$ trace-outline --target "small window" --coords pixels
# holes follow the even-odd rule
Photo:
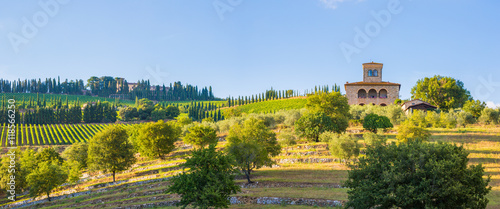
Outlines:
[[[373,71],[373,76],[377,77],[378,75],[378,71],[376,70]]]
[[[372,74],[372,70],[369,70],[368,72],[368,76],[374,76]]]

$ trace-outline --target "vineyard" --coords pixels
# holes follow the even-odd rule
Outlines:
[[[281,99],[258,102],[244,105],[237,106],[235,107],[243,113],[267,113],[280,110],[299,109],[304,108],[307,101],[304,97],[298,97],[300,98]]]
[[[53,124],[45,125],[21,124],[16,127],[16,145],[19,146],[42,145],[56,145],[71,144],[77,142],[86,142],[98,132],[104,129],[109,124]],[[2,124],[1,127],[0,140],[3,147],[7,146],[7,138],[8,124]],[[119,124],[122,126],[128,126],[124,124]]]
[[[69,105],[74,105],[78,100],[81,105],[88,102],[107,101],[114,104],[116,100],[113,98],[100,97],[81,95],[74,95],[52,94],[38,94],[38,99],[41,101],[45,100],[49,107],[53,102],[61,100],[61,101],[65,102],[67,97]],[[30,99],[35,103],[37,100],[37,93],[1,93],[0,95],[4,96],[9,99],[15,98],[17,107],[18,106],[23,103],[28,104]],[[135,101],[129,100],[119,100],[119,103],[126,105],[133,106],[135,103]]]

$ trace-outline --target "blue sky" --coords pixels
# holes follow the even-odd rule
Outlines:
[[[212,86],[217,97],[257,94],[269,88],[303,90],[312,88],[316,85],[337,84],[343,85],[346,81],[353,82],[362,80],[362,63],[372,61],[384,63],[383,80],[402,84],[401,98],[410,98],[410,90],[419,78],[437,75],[450,76],[462,81],[475,98],[490,102],[491,105],[500,104],[500,79],[498,63],[500,43],[499,1],[449,0],[432,1],[418,0],[293,0],[214,0],[202,1],[164,0],[138,1],[56,0],[20,1],[0,0],[0,77],[8,79],[56,77],[85,80],[91,76],[119,76],[131,81],[150,79],[152,83],[165,84],[176,81],[202,86]]]

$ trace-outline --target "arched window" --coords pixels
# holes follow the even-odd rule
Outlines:
[[[377,77],[378,75],[378,71],[376,70],[373,71],[373,76]]]
[[[368,93],[368,97],[371,98],[377,98],[377,93],[375,89],[370,89]]]
[[[369,70],[368,72],[368,76],[374,76],[372,74],[372,70]]]
[[[383,89],[382,88],[379,92],[379,98],[387,98],[387,90]]]
[[[358,98],[366,98],[366,91],[364,89],[360,89],[358,92]]]

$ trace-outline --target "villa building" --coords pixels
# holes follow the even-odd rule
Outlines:
[[[361,105],[369,104],[385,106],[391,104],[393,104],[395,100],[399,98],[399,93],[401,85],[398,83],[393,83],[385,81],[382,81],[382,72],[383,64],[371,62],[372,63],[363,63],[363,81],[350,83],[348,82],[344,85],[346,93],[346,96],[350,105],[356,104]]]

